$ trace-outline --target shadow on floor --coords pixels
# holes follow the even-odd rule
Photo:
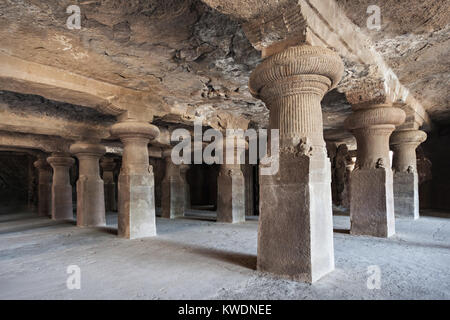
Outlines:
[[[350,234],[350,230],[348,229],[340,229],[334,228],[333,231],[335,233]]]
[[[424,209],[426,210],[421,209],[420,212],[420,216],[429,217],[448,218],[450,218],[450,211],[446,211],[442,210],[436,211],[429,209]]]
[[[57,225],[64,225],[71,226],[77,223],[76,222],[70,221],[55,221],[44,217],[45,218],[29,218],[28,220],[22,219],[25,221],[19,225],[5,225],[7,226],[2,225],[0,228],[0,234],[14,233],[19,232],[34,230],[35,229],[51,227]]]
[[[221,261],[226,262],[240,266],[252,270],[256,270],[257,259],[256,255],[252,255],[243,253],[234,252],[222,250],[210,248],[200,247],[194,247],[190,249],[194,253]]]
[[[177,242],[160,239],[157,241],[164,243],[165,246],[173,248],[174,252],[176,250],[180,251],[185,250],[188,252],[201,256],[232,264],[252,270],[256,270],[257,260],[256,255],[219,249],[215,248],[211,248],[190,244],[181,243]]]

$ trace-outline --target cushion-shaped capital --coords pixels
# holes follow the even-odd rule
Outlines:
[[[83,154],[88,154],[92,155],[101,156],[106,153],[106,148],[102,145],[97,143],[81,142],[76,142],[76,143],[70,146],[70,151],[71,153],[76,155]]]
[[[110,130],[112,135],[120,138],[135,137],[139,137],[146,138],[150,140],[155,139],[160,134],[158,127],[145,122],[130,120],[126,121],[120,122],[113,125]]]
[[[330,80],[328,89],[335,87],[339,82],[342,76],[344,68],[342,61],[339,55],[333,51],[323,47],[304,45],[291,47],[271,56],[264,60],[252,73],[250,77],[249,84],[250,91],[254,97],[259,97],[260,91],[266,85],[280,80],[284,78],[296,76],[322,76]]]

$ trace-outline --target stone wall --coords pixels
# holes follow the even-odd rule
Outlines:
[[[35,171],[33,165],[33,158],[29,155],[21,155],[8,152],[0,152],[0,204],[5,205],[15,204],[32,205],[37,203],[36,188],[36,181]]]
[[[450,126],[446,126],[428,134],[428,139],[422,144],[422,148],[418,153],[419,191],[421,208],[430,208],[435,209],[450,210]],[[431,181],[430,178],[430,170],[431,172]]]

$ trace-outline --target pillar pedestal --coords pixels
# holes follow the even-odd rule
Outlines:
[[[142,122],[134,120],[127,120],[118,123],[112,126],[111,131],[112,135],[119,137],[124,146],[122,161],[118,184],[118,236],[131,239],[156,236],[154,186],[154,181],[153,168],[149,165],[148,144],[150,140],[158,136],[159,132],[157,127],[146,122]]]
[[[76,161],[72,158],[65,154],[55,153],[46,159],[53,169],[53,177],[51,197],[51,215],[53,220],[73,220],[72,188],[70,181],[70,174],[69,169]]]
[[[403,124],[405,117],[404,110],[388,105],[352,105],[354,113],[346,120],[346,127],[355,135],[357,142],[357,156],[356,167],[351,176],[350,206],[351,234],[360,235],[367,235],[379,237],[389,237],[395,234],[394,202],[393,193],[393,176],[390,164],[389,151],[389,137],[397,125]]]
[[[395,132],[391,135],[390,142],[391,148],[394,153],[393,157],[394,185],[393,189],[394,193],[395,215],[398,217],[406,217],[415,219],[419,219],[419,206],[418,183],[418,179],[416,157],[416,149],[420,143],[424,142],[427,136],[425,132],[418,130],[403,130]]]
[[[51,202],[52,196],[51,198],[52,190],[52,169],[48,162],[44,159],[40,159],[34,162],[34,166],[38,169],[38,215],[40,216],[51,217]]]
[[[172,219],[184,216],[185,206],[185,183],[182,178],[180,169],[180,165],[174,164],[171,158],[171,149],[163,151],[163,156],[165,160],[166,164],[165,175],[162,181],[162,217],[165,218]]]
[[[217,221],[227,223],[238,223],[245,222],[245,182],[242,170],[241,170],[240,165],[236,165],[222,164],[217,179],[218,188],[217,207]]]
[[[185,193],[185,209],[189,209],[191,208],[190,191],[190,186],[187,180],[187,178],[186,174],[190,167],[190,166],[186,164],[182,164],[181,166],[180,164],[180,172],[182,180],[184,185]]]
[[[322,114],[320,102],[326,91],[336,86],[343,74],[343,65],[339,56],[332,51],[324,48],[304,45],[289,48],[268,58],[257,67],[250,77],[250,89],[253,95],[261,98],[270,110],[270,129],[279,129],[280,141],[279,170],[275,175],[260,176],[260,212],[258,238],[258,251],[257,266],[259,270],[273,273],[301,281],[314,282],[334,269],[333,235],[330,162],[327,156],[323,136]]]
[[[99,173],[99,159],[106,151],[105,147],[99,143],[82,142],[78,142],[70,146],[70,152],[76,156],[79,161],[79,177],[77,183],[77,227],[94,227],[106,225],[104,198],[104,185]]]
[[[105,200],[105,211],[110,212],[117,211],[116,192],[116,185],[114,179],[114,171],[116,164],[112,158],[103,158],[100,163],[100,165],[103,171],[104,190]]]

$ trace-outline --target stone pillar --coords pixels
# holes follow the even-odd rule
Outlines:
[[[231,135],[224,138],[224,163],[220,165],[220,169],[217,179],[217,222],[234,223],[238,223],[245,222],[245,181],[241,167],[241,163],[236,162],[241,153],[246,151],[238,148],[237,136]],[[227,163],[227,155],[228,151],[233,153],[232,159],[233,159],[232,163]],[[227,145],[233,146],[228,150]],[[245,145],[245,140],[241,142]]]
[[[112,158],[103,158],[100,163],[101,167],[103,171],[104,191],[105,197],[105,211],[108,212],[117,211],[116,194],[116,185],[114,179],[114,171],[116,164]]]
[[[53,169],[53,177],[51,197],[51,215],[53,220],[60,220],[73,219],[72,189],[70,182],[70,168],[75,162],[74,158],[62,153],[53,153],[47,160]]]
[[[142,238],[156,235],[154,187],[154,183],[153,168],[149,165],[148,142],[158,136],[159,132],[157,127],[146,122],[142,122],[135,120],[127,120],[118,123],[112,126],[111,131],[112,135],[119,137],[124,146],[122,161],[118,184],[118,236],[130,239]]]
[[[34,166],[38,169],[38,215],[40,216],[51,217],[52,181],[52,169],[47,160],[42,158],[34,162]]]
[[[388,104],[363,104],[351,106],[354,112],[346,121],[346,126],[356,138],[357,144],[357,158],[356,167],[351,176],[350,204],[351,234],[384,237],[392,236],[395,232],[394,202],[393,193],[393,178],[389,155],[389,138],[396,125],[402,124],[405,119],[405,112]]]
[[[190,188],[189,184],[187,180],[186,174],[190,167],[190,166],[186,164],[182,164],[181,166],[180,164],[180,172],[182,180],[184,185],[185,193],[185,209],[187,209],[191,208],[190,192]]]
[[[163,151],[163,157],[166,163],[165,175],[162,181],[162,217],[172,219],[184,216],[185,206],[185,183],[182,178],[180,169],[180,165],[174,164],[171,157],[171,149],[167,149]]]
[[[427,136],[425,132],[411,129],[413,130],[406,130],[396,131],[391,135],[390,142],[391,148],[393,152],[394,190],[395,215],[401,217],[407,217],[415,219],[419,218],[418,178],[416,160],[416,149],[420,143],[424,142]]]
[[[334,269],[333,234],[330,161],[327,156],[323,134],[322,114],[320,102],[326,92],[337,85],[343,73],[343,64],[339,56],[329,49],[305,45],[292,47],[268,57],[255,69],[250,78],[249,86],[253,95],[262,99],[270,110],[270,129],[279,129],[280,141],[279,170],[275,175],[261,175],[260,180],[260,207],[257,266],[258,270],[271,272],[297,280],[314,282]]]
[[[76,156],[79,161],[79,177],[77,183],[77,227],[93,227],[106,225],[104,197],[104,186],[103,181],[100,177],[99,166],[99,159],[106,153],[106,149],[102,144],[87,142],[77,142],[70,147],[70,152]]]

